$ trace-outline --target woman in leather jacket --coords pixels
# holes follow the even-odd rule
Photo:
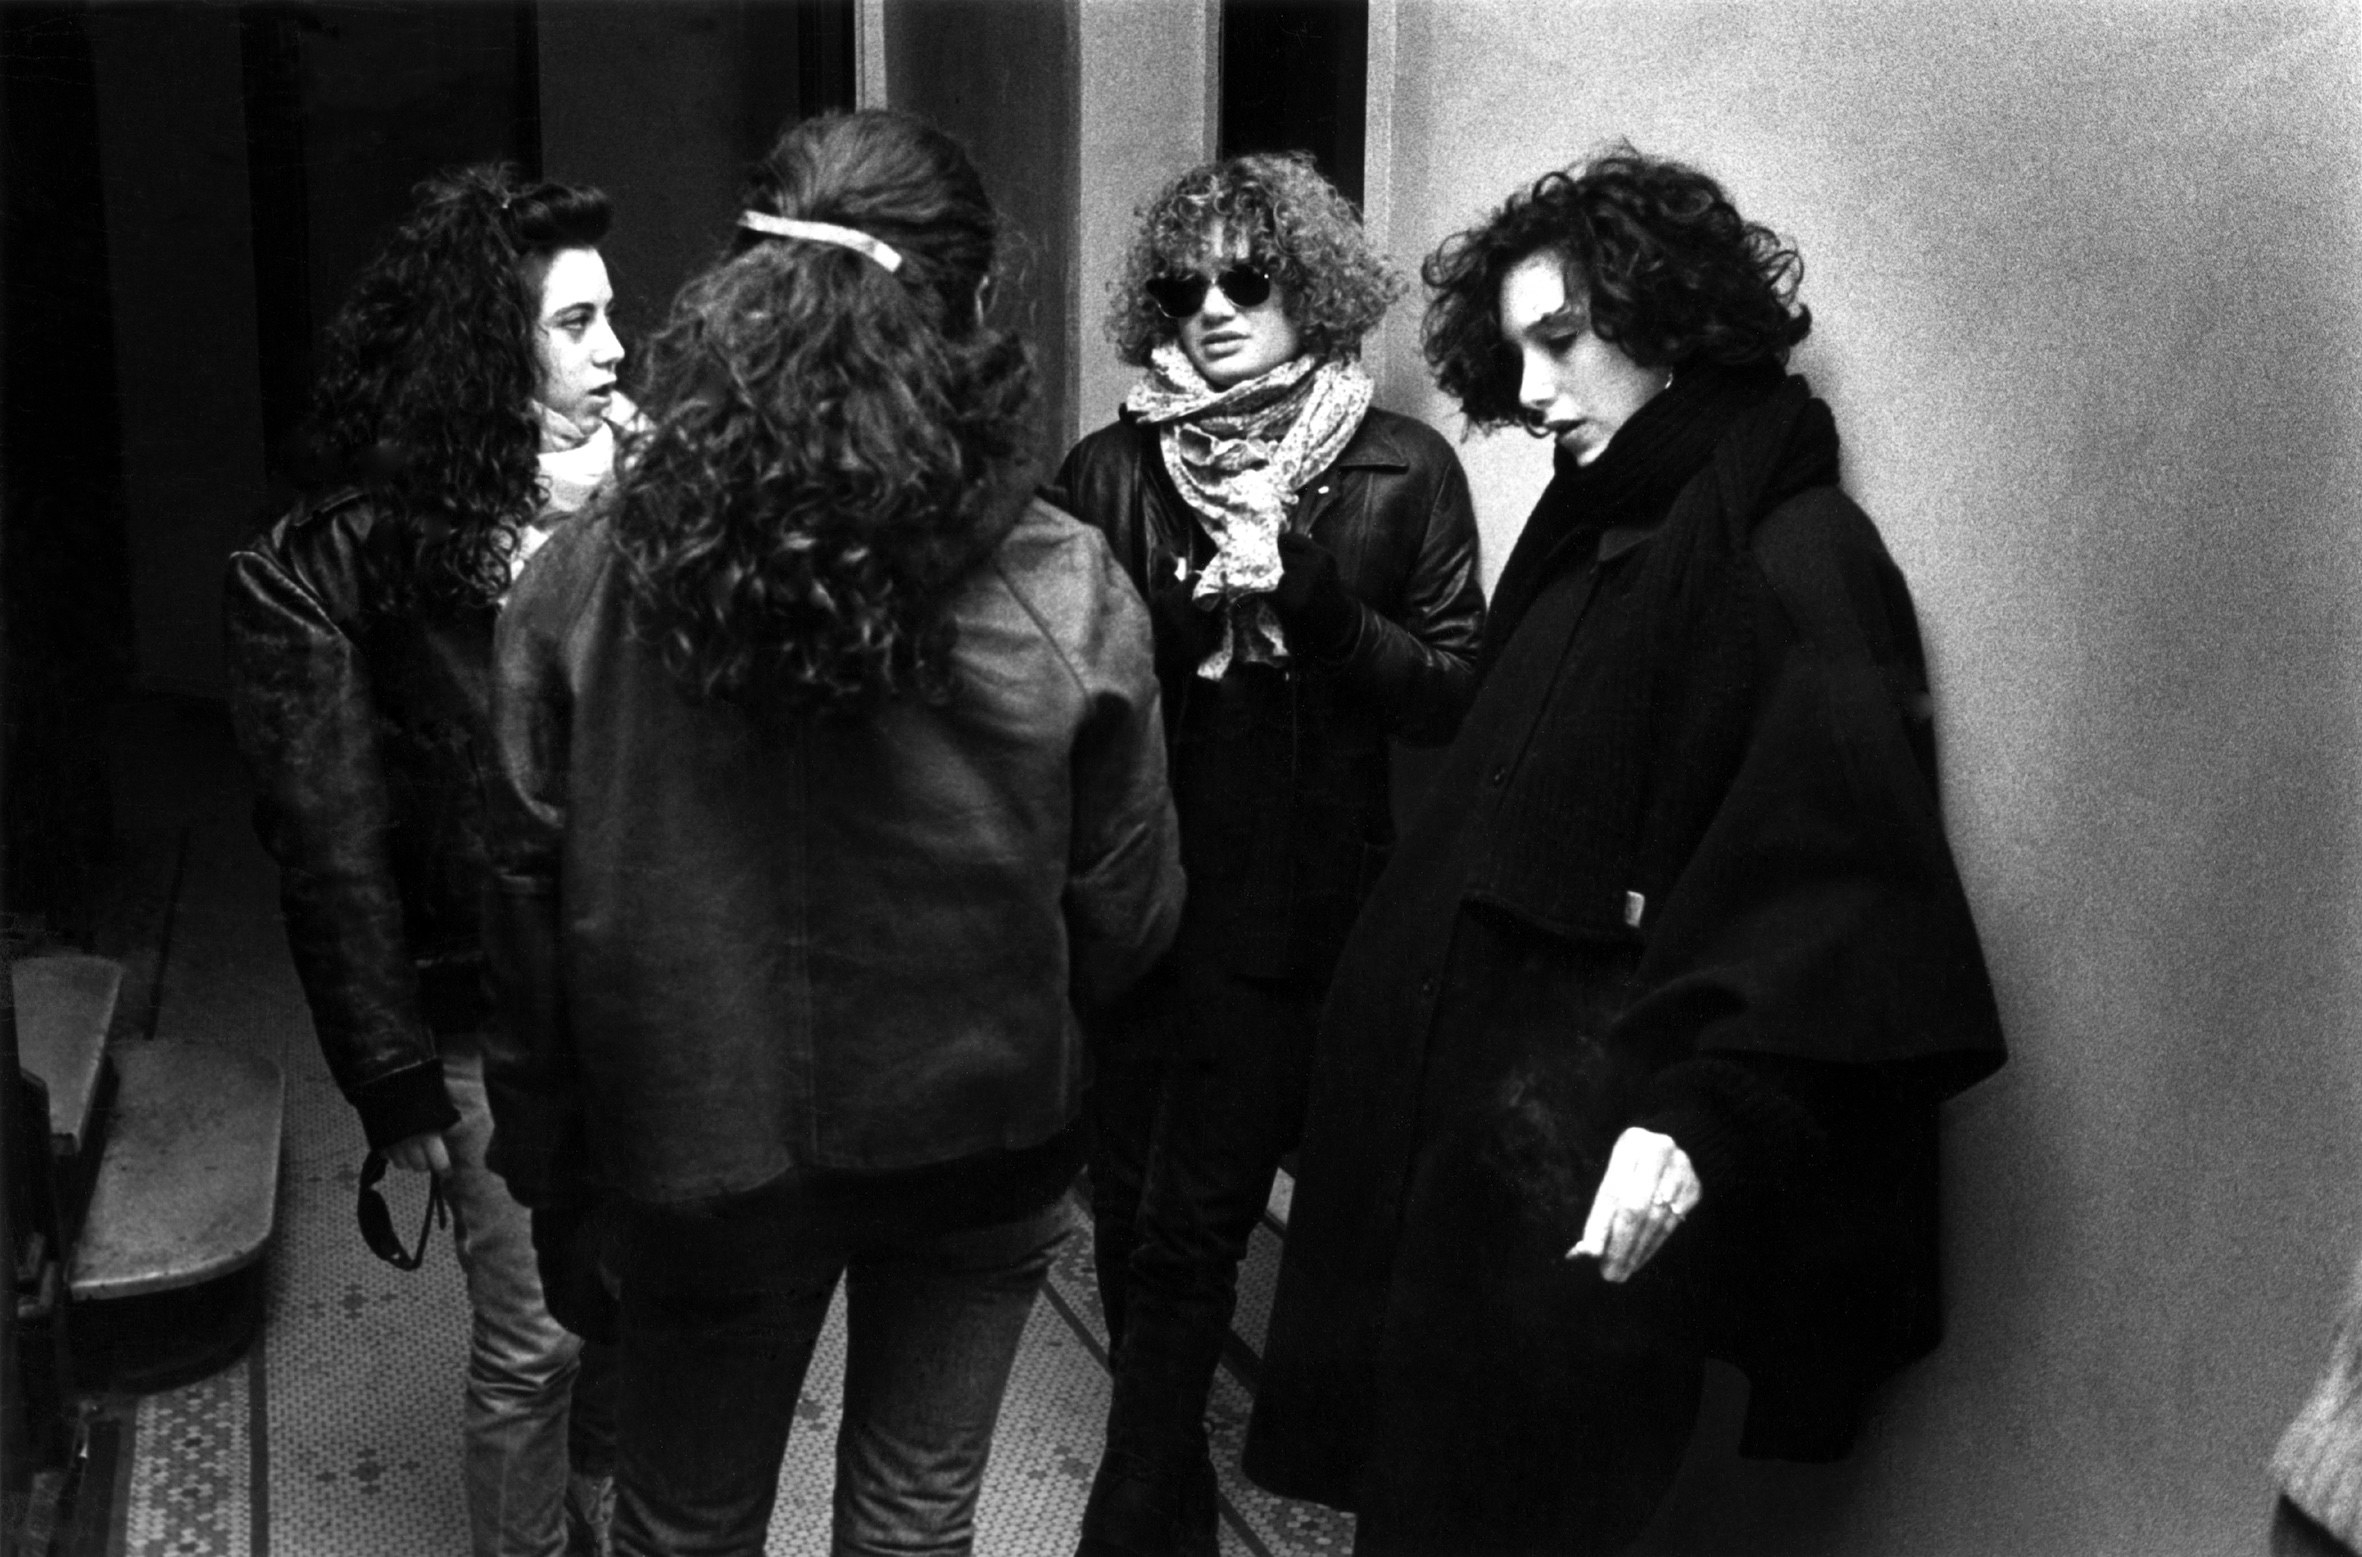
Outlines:
[[[1120,994],[1170,942],[1182,888],[1146,616],[1099,535],[1032,497],[1027,448],[1035,381],[1024,345],[984,317],[1002,229],[976,170],[956,143],[908,115],[868,112],[796,124],[757,168],[731,252],[684,289],[649,352],[650,436],[610,497],[546,548],[500,621],[496,654],[492,949],[509,1020],[492,1067],[497,1165],[555,1243],[603,1221],[619,1278],[622,1369],[616,1543],[623,1552],[760,1552],[809,1361],[839,1281],[846,1287],[848,1351],[834,1499],[835,1552],[966,1552],[1001,1395],[1049,1260],[1068,1230],[1065,1194],[1080,1165],[1084,1059],[1076,1007]]]
[[[535,1557],[596,1544],[612,1455],[607,1360],[551,1318],[536,1267],[526,1212],[485,1165],[490,1132],[480,1041],[490,1016],[478,929],[483,872],[481,781],[493,622],[515,573],[544,536],[606,476],[628,407],[614,387],[622,351],[607,316],[611,290],[596,246],[609,227],[608,201],[595,188],[519,181],[505,169],[478,166],[427,181],[410,216],[362,274],[328,331],[313,425],[329,479],[230,560],[225,601],[232,716],[258,791],[257,831],[279,864],[289,945],[332,1076],[358,1113],[371,1154],[437,1178],[456,1217],[456,1245],[474,1307],[464,1457],[473,1549],[480,1557]]]
[[[1451,738],[1469,698],[1482,613],[1474,518],[1464,474],[1445,440],[1419,422],[1374,408],[1358,347],[1403,286],[1367,244],[1351,206],[1301,157],[1245,156],[1191,169],[1147,205],[1108,323],[1121,357],[1144,371],[1117,420],[1070,453],[1051,496],[1103,532],[1152,613],[1190,894],[1175,949],[1150,984],[1104,1023],[1095,1088],[1091,1175],[1098,1275],[1114,1356],[1114,1406],[1082,1530],[1085,1553],[1214,1552],[1217,1503],[1203,1412],[1235,1299],[1236,1270],[1304,1113],[1315,1018],[1342,940],[1392,844],[1391,742],[1432,745]]]

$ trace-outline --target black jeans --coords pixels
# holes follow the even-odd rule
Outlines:
[[[1161,1463],[1207,1456],[1203,1412],[1236,1301],[1237,1272],[1283,1156],[1299,1141],[1304,1117],[1319,999],[1308,983],[1244,978],[1201,959],[1176,956],[1131,1000],[1102,1045],[1094,1089],[1091,1176],[1097,1273],[1113,1356],[1114,1385],[1107,1448]]]
[[[783,1455],[807,1368],[840,1275],[846,1281],[848,1347],[836,1465],[832,1551],[841,1554],[963,1554],[971,1550],[973,1514],[1011,1364],[1048,1265],[1069,1227],[1062,1199],[998,1225],[944,1229],[814,1204],[810,1198],[756,1192],[707,1215],[633,1208],[626,1219],[621,1278],[623,1314],[616,1551],[634,1557],[696,1553],[754,1557],[762,1551]]]

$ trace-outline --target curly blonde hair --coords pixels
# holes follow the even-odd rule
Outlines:
[[[1305,153],[1245,155],[1200,165],[1178,176],[1139,211],[1139,227],[1110,302],[1106,328],[1122,362],[1145,367],[1155,347],[1177,339],[1179,326],[1156,307],[1144,290],[1149,280],[1200,262],[1215,226],[1246,245],[1248,257],[1286,291],[1287,311],[1305,352],[1319,358],[1354,357],[1362,339],[1406,291],[1407,281],[1369,247],[1358,215],[1349,201],[1319,173]]]

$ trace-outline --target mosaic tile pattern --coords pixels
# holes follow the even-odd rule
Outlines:
[[[145,1397],[138,1406],[136,1432],[137,1454],[129,1480],[121,1549],[129,1557],[248,1557],[252,1540],[248,1522],[252,1460],[249,1439],[249,1369],[241,1363],[194,1385]]]
[[[1231,1324],[1234,1332],[1258,1358],[1263,1350],[1275,1293],[1282,1242],[1268,1221],[1258,1225],[1251,1237],[1248,1256],[1239,1272],[1236,1307]]]
[[[357,1120],[330,1080],[307,1026],[287,1044],[288,1118],[279,1239],[274,1247],[265,1330],[271,1551],[296,1554],[463,1553],[469,1547],[460,1451],[470,1321],[467,1297],[449,1232],[437,1229],[422,1268],[405,1274],[375,1259],[356,1233],[353,1209],[364,1142]],[[404,1241],[413,1237],[424,1208],[422,1182],[414,1175],[390,1174],[384,1188]]]

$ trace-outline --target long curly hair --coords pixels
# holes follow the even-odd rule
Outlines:
[[[1155,347],[1178,338],[1179,325],[1161,312],[1146,294],[1146,284],[1156,276],[1199,264],[1217,223],[1232,240],[1244,239],[1250,259],[1286,289],[1287,313],[1305,352],[1321,359],[1357,356],[1361,341],[1408,288],[1406,280],[1370,248],[1354,206],[1316,170],[1308,154],[1250,154],[1204,164],[1179,175],[1143,207],[1123,273],[1114,284],[1106,326],[1121,361],[1145,367]]]
[[[1530,418],[1518,401],[1519,355],[1501,336],[1498,313],[1501,285],[1508,272],[1537,252],[1562,255],[1569,296],[1588,295],[1593,330],[1643,368],[1782,362],[1811,329],[1811,310],[1794,300],[1804,270],[1800,254],[1768,227],[1744,220],[1719,182],[1695,168],[1618,144],[1582,163],[1546,174],[1502,204],[1485,222],[1447,238],[1422,265],[1422,278],[1433,293],[1424,320],[1423,349],[1439,387],[1457,398],[1472,428],[1524,425]]]
[[[957,586],[1009,532],[1029,484],[1034,370],[1021,340],[984,322],[979,297],[1000,252],[1001,224],[972,162],[953,139],[908,114],[869,110],[792,125],[754,172],[747,210],[854,228],[890,245],[903,260],[896,272],[839,244],[740,232],[722,261],[686,285],[647,351],[645,407],[654,426],[614,493],[615,536],[628,565],[631,623],[690,697],[726,701],[761,716],[863,715],[893,696],[948,697],[955,630],[946,609]]]
[[[418,186],[415,207],[380,253],[363,269],[326,333],[310,428],[315,455],[329,480],[361,483],[401,518],[402,562],[391,592],[398,606],[492,604],[505,592],[520,526],[536,506],[540,424],[532,408],[540,377],[534,342],[541,279],[557,249],[596,246],[609,230],[609,201],[595,188],[559,183],[521,183],[511,167],[480,165],[443,173]]]

